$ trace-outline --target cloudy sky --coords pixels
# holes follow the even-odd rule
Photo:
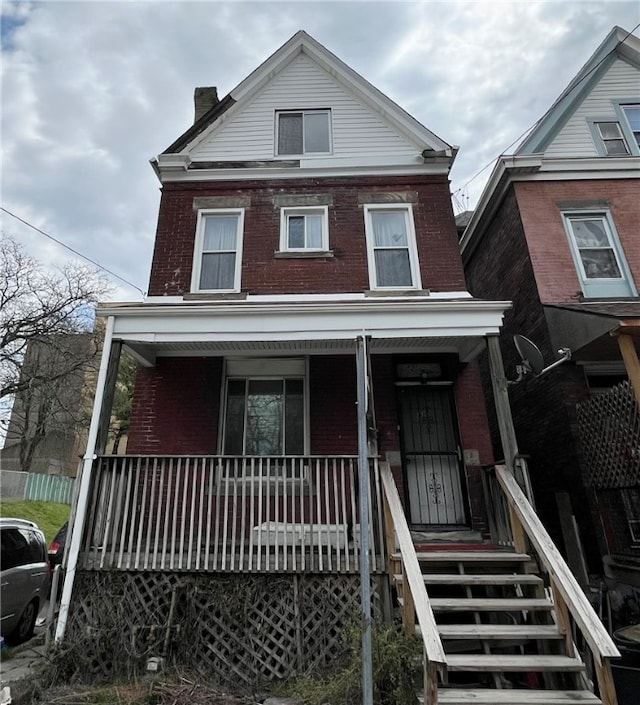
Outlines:
[[[216,85],[221,98],[293,34],[304,29],[442,138],[461,147],[452,175],[452,188],[461,207],[472,208],[491,169],[469,182],[476,173],[503,152],[542,115],[615,24],[631,31],[640,21],[638,1],[592,0],[436,2],[312,2],[127,1],[37,2],[2,0],[2,180],[1,205],[146,291],[159,199],[159,185],[148,162],[186,129],[193,120],[193,87]],[[61,262],[72,255],[2,211],[2,228],[45,262]],[[140,299],[140,292],[116,280],[118,299]]]

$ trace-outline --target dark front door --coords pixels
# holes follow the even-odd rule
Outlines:
[[[411,385],[399,387],[400,416],[403,460],[410,514],[411,525],[467,525],[466,501],[462,471],[461,452],[454,405],[453,390],[450,385]]]

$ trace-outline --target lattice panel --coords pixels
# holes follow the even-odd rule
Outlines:
[[[637,486],[640,481],[640,415],[631,386],[627,380],[610,390],[593,398],[587,402],[577,405],[577,415],[582,445],[587,463],[589,484],[596,489],[611,489]]]
[[[137,572],[86,572],[77,574],[66,643],[74,652],[73,660],[79,671],[106,677],[143,671],[149,656],[165,655],[169,662],[212,673],[223,682],[252,684],[285,677],[328,665],[343,653],[343,630],[360,615],[360,586],[358,576],[292,575],[215,575]],[[381,619],[381,600],[374,580],[372,600],[375,619]]]
[[[312,668],[326,666],[328,662],[342,652],[344,648],[341,641],[345,627],[350,619],[356,618],[360,611],[360,583],[352,578],[344,576],[337,576],[326,579],[309,577],[302,582],[300,598],[302,639],[305,646],[304,660],[307,667]]]

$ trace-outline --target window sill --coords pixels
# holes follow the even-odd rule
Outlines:
[[[430,289],[375,289],[373,290],[366,290],[363,294],[367,297],[378,297],[411,296],[430,296]]]
[[[213,291],[211,292],[201,292],[185,293],[182,298],[186,301],[195,301],[218,300],[244,300],[248,297],[246,292],[217,292]]]
[[[578,298],[578,302],[583,303],[618,303],[616,302],[625,303],[639,303],[639,296],[628,295],[630,296],[612,295],[609,296],[600,294],[589,296],[585,296],[582,292]]]
[[[274,251],[274,258],[279,259],[329,259],[334,257],[334,254],[332,250],[311,250],[307,251]]]

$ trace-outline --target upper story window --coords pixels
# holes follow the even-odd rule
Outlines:
[[[325,205],[320,207],[293,207],[281,209],[281,238],[280,247],[281,251],[328,251],[328,209]]]
[[[611,119],[591,119],[589,123],[598,152],[602,156],[615,156],[640,155],[640,104],[637,100],[632,102],[621,100],[613,100],[613,107],[616,117]]]
[[[636,146],[640,148],[640,104],[622,104],[620,106],[628,124],[630,131],[633,136],[633,140]]]
[[[364,211],[370,283],[371,289],[420,289],[421,285],[415,236],[415,231],[411,206],[364,205]]]
[[[581,278],[584,296],[590,298],[635,296],[636,292],[622,249],[609,212],[580,212],[563,214],[565,224],[578,274]]]
[[[276,113],[277,155],[285,155],[328,154],[331,150],[330,110],[313,110],[311,111],[283,111]]]
[[[212,291],[231,292],[240,291],[240,274],[244,209],[232,209],[230,210],[201,210],[198,215],[196,243],[194,250],[194,260],[192,284],[192,291]]]
[[[595,122],[606,156],[623,155],[630,154],[618,121],[614,121]]]

